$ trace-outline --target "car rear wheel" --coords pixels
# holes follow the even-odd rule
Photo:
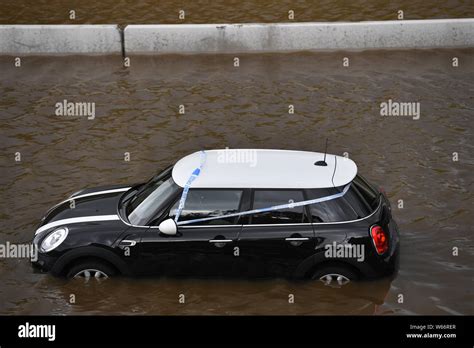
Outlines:
[[[352,281],[356,281],[358,278],[357,274],[351,270],[347,268],[339,266],[330,266],[328,267],[318,268],[311,277],[312,280],[318,280],[325,284],[323,285],[334,287],[340,287],[346,285]]]
[[[86,261],[73,266],[67,273],[67,278],[72,279],[80,279],[85,281],[94,280],[103,280],[115,275],[115,270],[110,266],[104,263],[97,261]]]

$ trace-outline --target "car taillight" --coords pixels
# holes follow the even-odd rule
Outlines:
[[[371,227],[370,232],[372,238],[377,252],[380,255],[384,253],[388,250],[389,244],[388,238],[387,234],[383,231],[382,227],[378,226],[379,225],[375,225]]]

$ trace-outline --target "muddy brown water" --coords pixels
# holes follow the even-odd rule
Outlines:
[[[0,314],[414,314],[474,314],[473,271],[474,266],[473,203],[474,49],[240,55],[240,68],[233,67],[233,56],[223,55],[132,57],[130,69],[122,68],[121,57],[24,57],[21,68],[14,68],[13,57],[0,57],[0,148],[0,242],[29,242],[40,219],[49,207],[79,189],[109,184],[125,184],[145,180],[183,155],[200,149],[223,148],[272,148],[322,151],[326,136],[330,139],[329,152],[339,154],[347,152],[368,179],[384,187],[391,201],[401,232],[401,258],[399,275],[394,279],[360,283],[339,289],[327,288],[318,283],[299,283],[278,279],[257,281],[205,279],[111,279],[99,284],[85,284],[33,273],[26,259],[0,260]],[[380,103],[389,100],[421,103],[421,118],[380,116]],[[96,103],[96,118],[55,116],[55,104],[64,100]],[[350,67],[342,68],[343,56],[350,57]],[[459,57],[459,67],[452,68],[452,57]],[[288,104],[294,104],[296,114],[288,114]],[[185,294],[186,304],[178,303],[179,294]],[[131,162],[124,162],[124,152],[130,152]],[[288,303],[289,294],[295,295],[295,304]],[[21,162],[14,161],[16,151],[21,153]],[[179,104],[185,105],[185,115],[179,113]],[[453,163],[453,152],[459,153],[459,161]],[[459,256],[453,256],[453,247],[459,248]],[[398,200],[403,200],[403,209],[398,209]],[[77,301],[70,303],[72,293]]]
[[[0,24],[81,24],[85,23],[102,24],[106,23],[115,24],[199,23],[289,22],[289,10],[294,11],[294,21],[355,21],[378,20],[397,20],[399,10],[403,11],[404,19],[464,18],[474,18],[474,3],[470,0],[397,0],[391,1],[369,0],[302,0],[298,1],[286,0],[190,0],[186,1],[164,0],[56,0],[5,0],[0,5]],[[75,10],[75,19],[70,19],[70,10]],[[180,20],[180,10],[184,10],[185,18]]]

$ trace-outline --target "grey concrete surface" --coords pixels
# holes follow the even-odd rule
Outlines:
[[[125,28],[123,42],[117,25],[0,25],[0,54],[98,54],[121,53],[123,44],[126,54],[219,53],[301,51],[334,50],[352,50],[402,48],[474,47],[474,19],[442,19],[438,20],[418,20],[363,22],[288,23],[264,24],[187,24],[165,25],[130,25]]]
[[[125,28],[125,49],[127,54],[136,53],[221,53],[244,52],[268,52],[314,50],[352,50],[398,48],[474,47],[474,19],[443,19],[441,20],[418,20],[363,22],[293,23],[269,24],[210,24],[168,25],[130,25]]]
[[[117,25],[0,25],[0,54],[101,54],[122,53],[122,48],[121,35]]]

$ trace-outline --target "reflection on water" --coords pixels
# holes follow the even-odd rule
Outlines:
[[[306,315],[317,314],[357,314],[366,315],[395,313],[392,309],[384,305],[385,298],[390,288],[390,279],[367,282],[354,283],[338,288],[331,288],[318,281],[307,281],[295,282],[283,280],[256,280],[252,281],[238,280],[183,279],[165,279],[143,278],[134,279],[114,278],[100,281],[92,280],[86,283],[80,280],[68,280],[54,278],[47,275],[40,275],[31,283],[32,287],[24,290],[20,298],[14,300],[16,295],[10,294],[9,304],[2,312],[7,314],[14,313],[33,314],[47,310],[50,314],[108,314],[112,315],[129,314],[197,315],[202,314],[226,315],[257,314],[283,315],[292,314]]]
[[[0,161],[0,241],[20,242],[29,241],[38,222],[48,208],[80,188],[142,181],[182,156],[200,149],[223,148],[275,148],[320,151],[329,137],[329,152],[339,154],[347,152],[368,179],[383,186],[391,201],[401,232],[400,272],[395,280],[354,284],[346,289],[327,289],[316,283],[294,283],[282,280],[250,281],[145,279],[112,279],[103,284],[80,284],[33,273],[25,260],[0,261],[0,313],[46,314],[50,313],[231,314],[392,314],[474,314],[472,282],[474,252],[472,206],[473,135],[474,49],[464,50],[432,50],[316,53],[269,55],[240,55],[241,68],[233,68],[233,56],[200,56],[132,57],[130,69],[123,68],[120,57],[25,57],[20,68],[14,68],[12,57],[0,57],[0,142],[2,146]],[[421,103],[421,120],[380,116],[380,103],[389,99]],[[96,119],[55,116],[54,105],[64,100],[96,103]],[[342,68],[343,56],[350,56],[351,68]],[[452,57],[459,57],[460,67],[451,68]],[[186,304],[178,304],[178,294],[186,294]],[[22,152],[22,162],[14,162],[15,152]],[[288,114],[288,104],[295,105],[295,115]],[[452,152],[459,152],[459,162],[452,162]],[[288,294],[295,294],[295,304],[288,304]],[[130,152],[131,162],[124,162],[124,152]],[[452,247],[459,247],[459,256],[453,256]],[[179,114],[180,104],[185,105],[186,114]],[[75,294],[76,304],[69,303],[70,294]]]

